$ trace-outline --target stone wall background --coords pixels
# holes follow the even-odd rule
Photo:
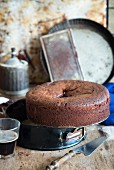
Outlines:
[[[106,10],[106,0],[50,0],[0,0],[0,53],[6,53],[10,51],[11,47],[15,47],[18,51],[21,49],[26,49],[27,51],[31,57],[32,61],[35,66],[35,67],[34,71],[30,66],[29,73],[30,71],[30,82],[33,83],[40,83],[44,82],[48,80],[48,76],[46,75],[44,70],[41,64],[40,57],[40,51],[41,47],[40,43],[39,38],[42,34],[44,34],[48,33],[49,29],[55,25],[62,22],[67,19],[78,18],[88,18],[96,21],[106,26],[106,16],[105,18]]]

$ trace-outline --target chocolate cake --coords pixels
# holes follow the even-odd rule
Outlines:
[[[109,106],[110,98],[108,90],[102,85],[95,83],[86,81],[76,80],[59,80],[61,81],[49,82],[45,83],[41,85],[39,85],[31,89],[30,90],[26,95],[26,104],[27,114],[30,120],[40,125],[52,126],[59,127],[80,127],[100,122],[107,118],[109,114]]]

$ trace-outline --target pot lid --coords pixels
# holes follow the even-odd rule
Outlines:
[[[16,65],[17,66],[22,65],[22,63],[16,56],[16,49],[15,48],[11,48],[11,58],[9,58],[5,64],[10,65],[14,65],[12,66]]]
[[[24,60],[19,60],[17,57],[16,49],[15,48],[11,48],[11,54],[10,52],[11,57],[4,63],[1,63],[0,65],[3,67],[23,67],[28,65],[28,62]]]
[[[19,61],[18,58],[11,58],[4,64],[11,65],[18,65],[16,66],[22,65],[22,62]]]

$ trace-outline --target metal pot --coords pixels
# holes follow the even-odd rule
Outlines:
[[[26,61],[22,60],[20,60],[16,57],[14,57],[10,58],[6,63],[0,63],[0,91],[3,93],[10,95],[21,95],[25,94],[28,90],[29,86],[29,82],[28,69],[28,63]]]

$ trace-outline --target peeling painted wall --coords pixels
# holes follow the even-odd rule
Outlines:
[[[42,34],[47,33],[50,28],[59,23],[67,19],[78,18],[88,18],[96,21],[104,25],[105,25],[106,21],[105,15],[106,11],[106,4],[105,0],[25,0],[0,0],[0,53],[7,52],[9,51],[11,47],[16,47],[17,50],[23,49],[27,49],[28,52],[32,58],[33,63],[35,66],[35,70],[29,69],[30,71],[30,79],[32,83],[36,83],[43,82],[47,81],[47,77],[48,78],[43,69],[40,61],[39,52],[40,47],[39,38]]]

